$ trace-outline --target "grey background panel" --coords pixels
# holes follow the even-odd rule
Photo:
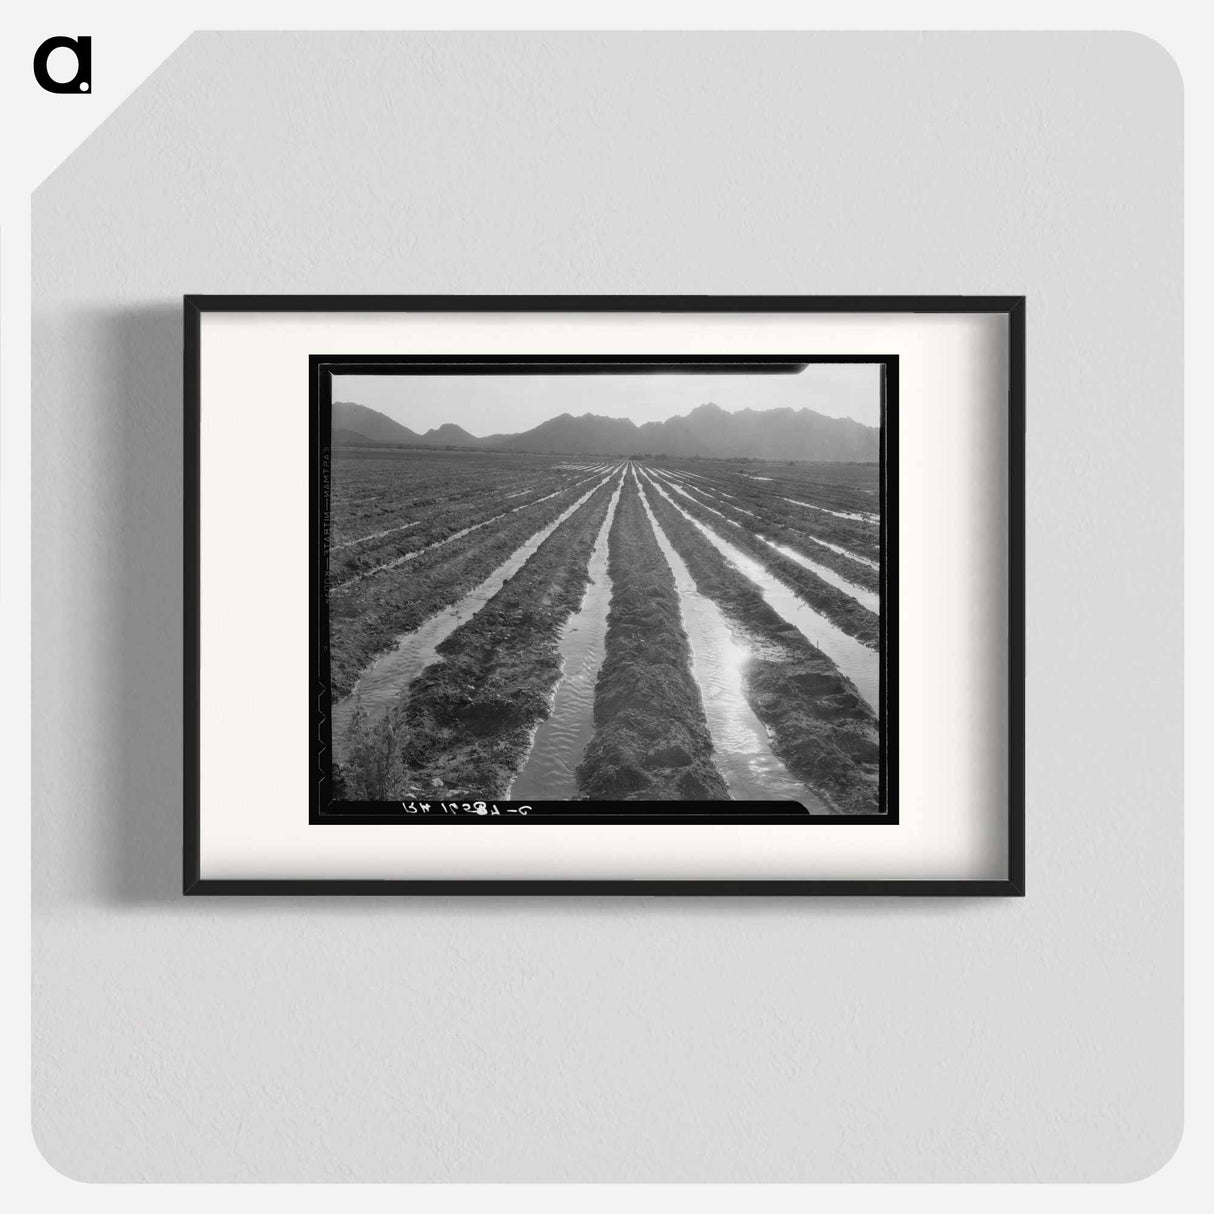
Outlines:
[[[34,194],[34,1134],[47,1159],[70,1176],[99,1180],[1130,1180],[1161,1166],[1181,1128],[1181,80],[1165,51],[1137,35],[235,35],[195,35]],[[1029,296],[1028,575],[1028,898],[1015,901],[378,900],[184,901],[180,898],[180,295],[185,292],[1025,293]],[[249,671],[267,714],[286,711]]]

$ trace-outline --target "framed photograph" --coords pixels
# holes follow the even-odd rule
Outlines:
[[[1021,297],[185,297],[185,893],[539,893],[1023,895],[1023,675],[1024,303]]]

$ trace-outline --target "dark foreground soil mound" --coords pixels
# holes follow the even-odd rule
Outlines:
[[[673,576],[653,534],[632,476],[626,480],[609,538],[609,569],[612,585],[605,658],[595,689],[594,720],[597,729],[576,772],[582,795],[591,800],[729,800],[727,786],[712,762],[712,746],[697,685],[692,675],[689,646],[680,621],[679,602]]]

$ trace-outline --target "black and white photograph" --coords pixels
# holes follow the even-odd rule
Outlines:
[[[889,487],[895,468],[897,358],[801,355],[728,359],[528,359],[314,358],[314,470],[318,781],[323,818],[420,821],[440,802],[474,806],[473,817],[580,813],[595,821],[897,821],[890,793],[886,626],[895,609]]]

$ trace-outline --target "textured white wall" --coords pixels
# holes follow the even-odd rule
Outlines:
[[[49,1161],[74,1177],[102,1180],[1126,1180],[1150,1173],[1180,1137],[1181,81],[1163,50],[1132,35],[418,36],[195,35],[34,194],[35,1134]],[[180,896],[180,296],[183,292],[1014,293],[1029,294],[1029,897],[1018,900],[182,900]],[[282,711],[252,670],[242,691]]]

